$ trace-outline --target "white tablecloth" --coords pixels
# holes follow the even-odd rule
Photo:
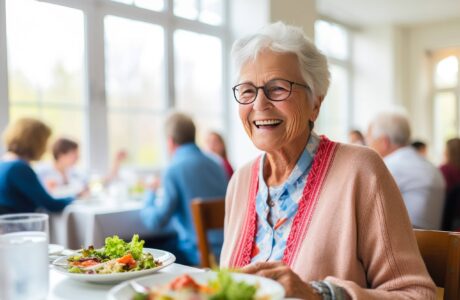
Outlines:
[[[47,299],[50,300],[93,300],[101,300],[106,299],[108,292],[115,284],[99,284],[82,282],[73,280],[54,270],[50,270],[50,284],[49,293]],[[184,273],[201,272],[204,270],[178,264],[173,264],[159,271],[159,273],[170,273],[179,275]]]
[[[62,213],[58,214],[52,214],[50,218],[50,243],[59,244],[70,249],[77,249],[91,245],[98,247],[102,247],[107,236],[117,235],[123,239],[129,241],[133,234],[137,233],[142,238],[156,238],[163,235],[171,234],[172,230],[167,228],[154,232],[150,232],[143,224],[140,219],[139,213],[142,207],[142,203],[138,202],[125,202],[121,203],[99,202],[94,202],[82,200],[78,200],[77,202],[66,207]]]

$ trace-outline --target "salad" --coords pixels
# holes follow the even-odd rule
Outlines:
[[[105,238],[105,247],[96,250],[93,246],[81,250],[81,254],[68,257],[69,272],[73,273],[94,274],[108,274],[126,272],[130,272],[154,268],[161,265],[161,262],[155,261],[152,254],[143,252],[144,240],[139,240],[139,236],[135,234],[130,242],[128,243],[121,239],[116,235]]]
[[[148,294],[138,293],[131,300],[209,300],[267,300],[271,298],[268,296],[255,296],[259,285],[255,284],[250,284],[240,281],[234,280],[228,271],[220,271],[215,279],[211,280],[206,284],[201,284],[195,281],[193,278],[186,274],[179,276],[166,285],[159,287],[151,288]]]

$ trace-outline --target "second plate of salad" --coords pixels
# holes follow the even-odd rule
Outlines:
[[[285,292],[282,286],[278,283],[270,279],[248,274],[236,273],[230,273],[226,271],[218,272],[202,272],[178,275],[176,274],[163,273],[136,279],[136,283],[149,289],[144,293],[136,293],[133,288],[133,284],[130,281],[121,283],[110,290],[108,297],[109,300],[151,300],[155,299],[162,300],[182,299],[205,300],[217,299],[234,300],[279,300],[284,299]]]
[[[121,240],[116,236],[106,238],[104,247],[96,249],[90,246],[77,252],[73,255],[62,257],[54,261],[52,265],[55,270],[77,280],[100,283],[114,283],[153,273],[171,264],[175,261],[175,256],[169,252],[157,249],[143,248],[144,241],[140,240],[138,235],[134,235],[130,243]]]

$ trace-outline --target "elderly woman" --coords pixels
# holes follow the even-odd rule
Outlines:
[[[6,130],[3,135],[5,146],[7,151],[0,161],[0,214],[5,213],[34,212],[37,208],[44,208],[50,211],[60,211],[67,205],[73,201],[73,198],[67,198],[55,199],[50,196],[43,187],[30,165],[30,161],[39,160],[44,153],[46,149],[47,142],[51,134],[50,128],[45,124],[38,120],[30,118],[23,118],[10,125]]]
[[[287,296],[306,299],[435,299],[435,286],[428,274],[418,250],[410,222],[398,188],[379,156],[368,148],[336,143],[316,134],[312,130],[329,85],[329,73],[326,59],[304,35],[300,29],[276,23],[263,29],[260,33],[238,41],[234,45],[232,52],[239,73],[237,83],[233,89],[244,128],[252,141],[264,154],[237,171],[230,182],[226,198],[225,237],[220,266],[234,268],[275,279],[284,286]]]

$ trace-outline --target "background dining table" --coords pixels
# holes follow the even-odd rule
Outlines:
[[[147,239],[151,240],[164,238],[174,236],[174,230],[168,225],[153,232],[142,223],[140,217],[140,212],[143,206],[141,202],[127,199],[124,201],[118,201],[96,200],[79,200],[65,208],[63,212],[59,213],[54,213],[50,215],[50,243],[61,245],[69,249],[78,249],[92,245],[96,247],[102,247],[106,237],[116,235],[127,241],[131,240],[133,234],[138,234],[141,239]]]
[[[99,284],[79,281],[72,279],[61,273],[53,269],[50,269],[50,282],[47,300],[79,300],[83,299],[88,300],[100,300],[107,299],[110,289],[114,287],[118,283],[112,284]],[[157,273],[165,273],[181,275],[185,273],[204,272],[204,270],[197,268],[174,263],[158,271]],[[154,274],[148,276],[156,276]]]

